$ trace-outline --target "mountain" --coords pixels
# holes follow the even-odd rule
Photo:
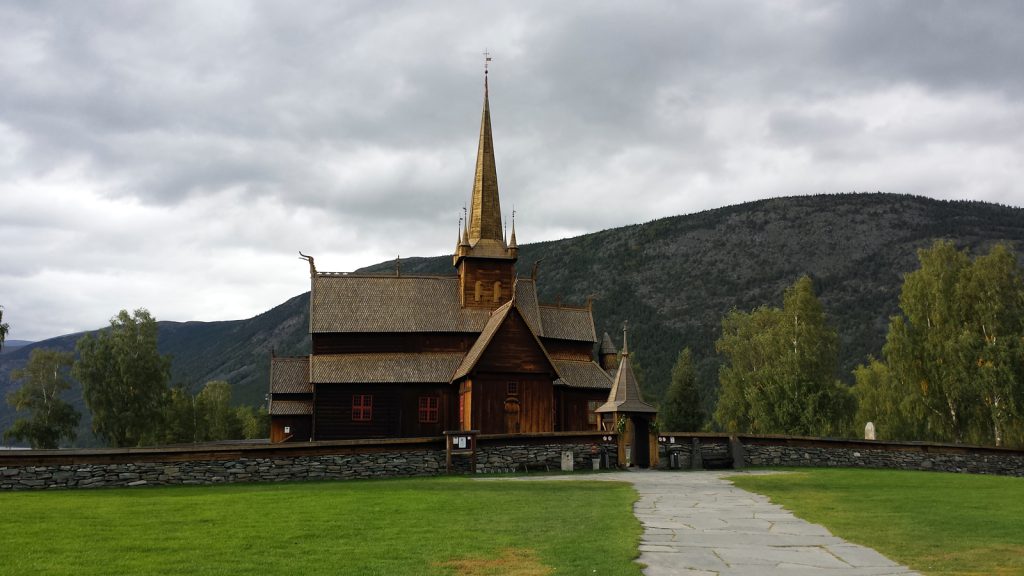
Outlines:
[[[4,354],[25,346],[33,343],[32,341],[22,340],[12,340],[4,340],[2,349],[0,349],[0,354]]]
[[[840,337],[841,364],[837,376],[850,382],[850,371],[870,354],[879,356],[890,316],[897,312],[902,275],[917,268],[916,250],[944,237],[978,255],[1001,240],[1024,252],[1024,209],[972,201],[942,201],[919,197],[878,193],[805,196],[764,200],[608,230],[562,240],[520,245],[519,274],[530,275],[534,262],[540,260],[538,285],[542,302],[584,303],[592,296],[598,334],[607,331],[620,342],[622,321],[630,321],[630,345],[648,397],[657,401],[664,392],[675,357],[684,345],[693,349],[707,406],[713,406],[718,363],[714,348],[722,316],[734,307],[747,311],[761,305],[781,305],[783,291],[802,274],[809,274]],[[233,385],[237,403],[259,404],[266,394],[271,348],[281,355],[308,353],[308,293],[293,298],[263,314],[247,320],[216,322],[160,322],[160,349],[173,357],[173,379],[197,388],[210,379],[226,379]],[[32,349],[42,347],[72,350],[80,333],[34,343],[0,356],[0,394],[10,388],[9,371],[23,365]],[[453,274],[450,255],[401,260],[401,274]],[[393,260],[363,269],[359,273],[395,274]],[[7,405],[0,405],[0,430],[9,425],[11,415]]]
[[[309,349],[308,293],[292,298],[264,313],[246,320],[211,322],[184,322],[158,321],[159,352],[172,355],[172,383],[186,383],[195,392],[210,380],[226,380],[232,384],[235,404],[260,405],[268,391],[270,358],[272,352],[281,355],[307,354]],[[0,356],[0,396],[18,384],[10,381],[10,372],[24,366],[33,348],[45,348],[74,351],[76,341],[86,333],[77,333],[30,344]],[[76,386],[67,396],[83,413],[80,434],[88,444],[89,418],[82,399],[81,389]],[[7,429],[15,416],[6,403],[0,403],[0,430]]]

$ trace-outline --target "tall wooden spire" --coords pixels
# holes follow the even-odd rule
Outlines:
[[[474,245],[482,239],[498,241],[504,243],[501,222],[501,213],[489,108],[488,80],[485,74],[485,87],[483,108],[471,203],[469,231],[470,243]]]
[[[494,309],[510,299],[513,287],[518,248],[515,244],[514,227],[512,245],[506,241],[502,220],[489,107],[489,86],[486,65],[490,60],[489,54],[485,52],[485,67],[484,98],[471,202],[466,218],[464,236],[456,247],[453,262],[459,273],[463,306],[484,307]]]

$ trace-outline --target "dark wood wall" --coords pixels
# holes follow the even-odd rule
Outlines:
[[[557,359],[581,361],[589,361],[593,360],[593,343],[589,342],[581,342],[557,339],[541,338],[542,342],[550,357]]]
[[[456,397],[447,385],[401,384],[318,384],[316,393],[315,418],[316,425],[315,440],[388,437],[409,437],[441,435],[444,430],[457,428]],[[372,417],[369,421],[353,421],[352,405],[353,395],[373,395]],[[428,423],[419,421],[419,400],[421,396],[433,396],[438,398],[438,422]]]
[[[529,374],[547,374],[553,378],[556,374],[546,357],[543,350],[534,338],[525,321],[516,309],[513,309],[495,335],[479,360],[474,371],[480,373]]]
[[[554,430],[553,403],[552,386],[551,381],[542,378],[506,375],[489,375],[472,381],[471,399],[465,400],[471,404],[471,427],[485,434],[549,432]],[[510,382],[515,382],[516,394],[510,394],[508,388]]]
[[[271,418],[270,443],[278,443],[287,441],[292,442],[305,442],[310,440],[311,436],[311,416],[274,416]],[[290,433],[284,432],[285,427],[290,427]]]
[[[599,429],[599,418],[592,424],[589,417],[592,413],[589,408],[589,402],[597,402],[602,405],[608,398],[608,390],[575,389],[559,386],[556,390],[556,399],[558,415],[557,431],[582,431]]]
[[[510,300],[514,276],[514,260],[495,260],[467,258],[461,261],[459,272],[462,302],[464,307],[478,307],[495,309]],[[501,293],[497,301],[494,300],[493,286],[496,281],[501,282]],[[481,292],[480,299],[476,300],[476,282],[481,281]]]

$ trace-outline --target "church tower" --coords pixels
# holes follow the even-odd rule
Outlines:
[[[507,243],[503,230],[490,119],[487,72],[485,68],[484,100],[471,203],[453,258],[460,280],[461,303],[463,307],[474,307],[495,309],[511,299],[515,274],[515,264],[518,257],[518,249],[515,238],[515,225],[513,217],[511,238]]]

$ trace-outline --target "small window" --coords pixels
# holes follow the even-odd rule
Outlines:
[[[595,410],[602,405],[600,401],[591,400],[587,402],[587,420],[589,424],[596,425],[598,422],[598,416]]]
[[[352,420],[359,422],[367,422],[372,421],[373,399],[373,395],[352,395]]]
[[[483,282],[481,281],[476,281],[475,286],[475,294],[474,298],[476,302],[481,301],[482,294],[482,290]]]
[[[507,383],[507,396],[518,396],[519,392],[519,387],[518,382],[511,381]]]
[[[438,396],[419,396],[419,408],[418,410],[420,423],[438,423]]]
[[[495,281],[493,285],[493,299],[492,297],[493,302],[498,302],[501,297],[502,286],[500,281]]]

